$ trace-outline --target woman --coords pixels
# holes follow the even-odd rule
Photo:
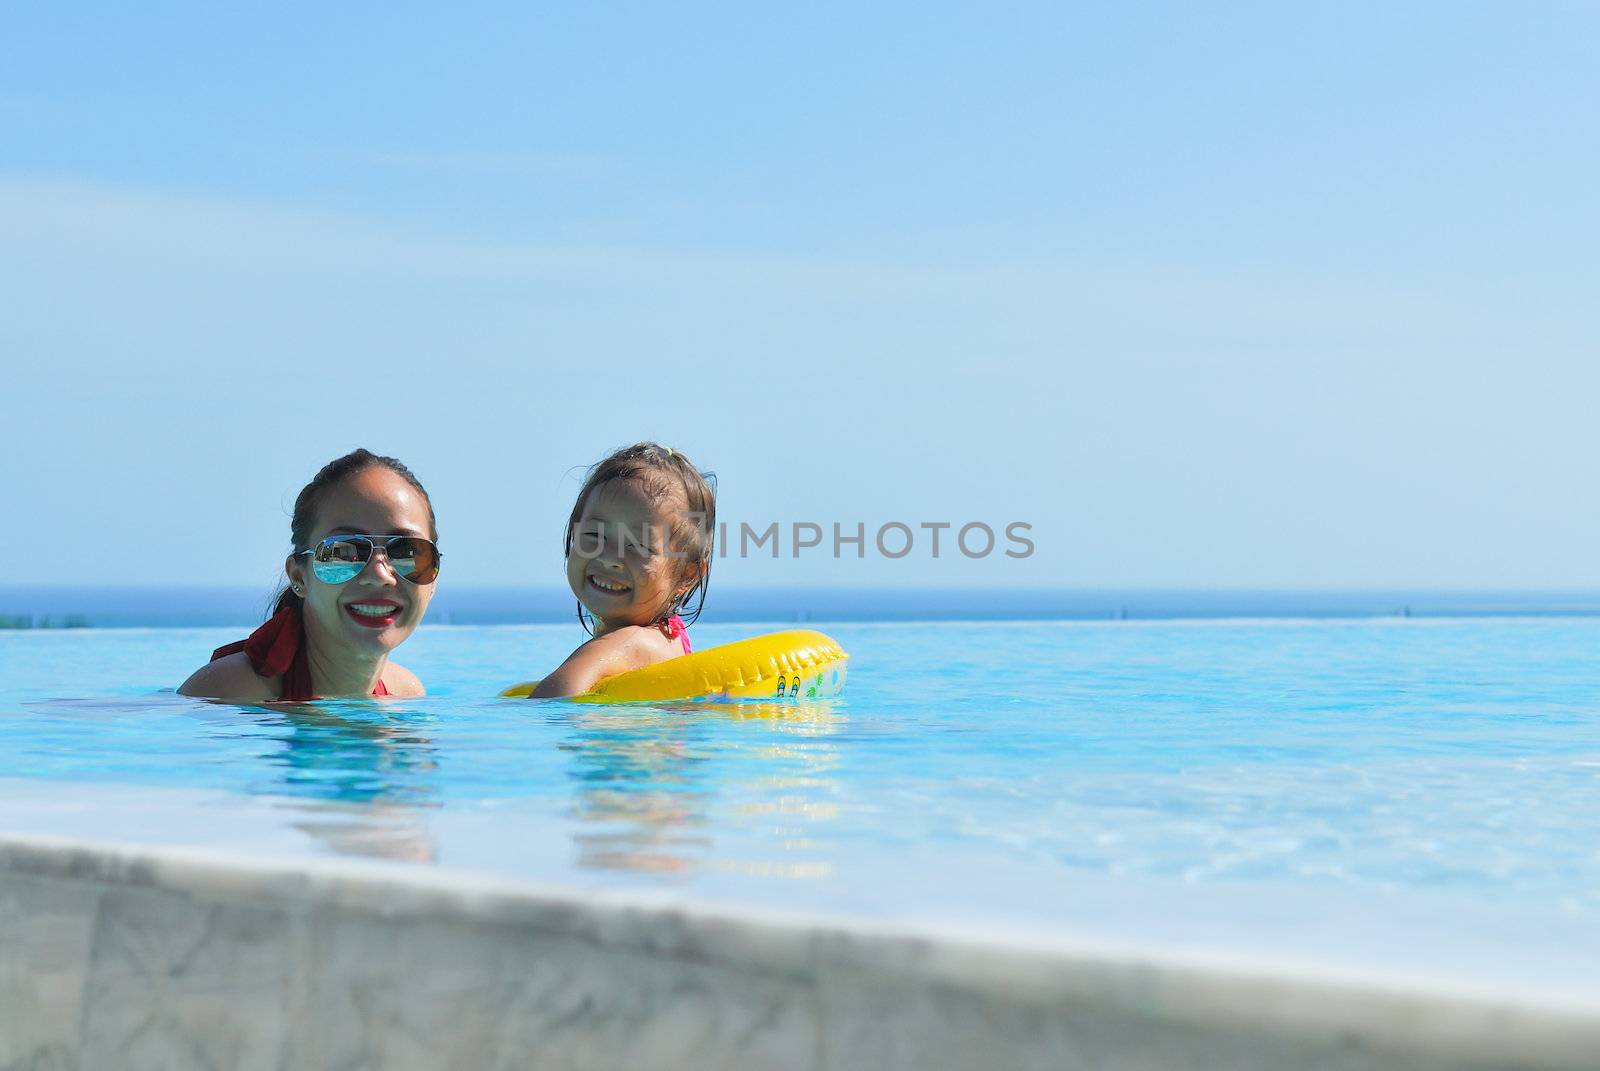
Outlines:
[[[221,648],[179,688],[180,694],[237,701],[290,701],[353,696],[421,696],[425,689],[414,674],[389,660],[389,654],[417,627],[432,596],[440,562],[434,514],[429,497],[417,478],[398,460],[359,449],[327,464],[297,496],[291,526],[294,551],[284,562],[288,583],[268,621],[246,640]]]

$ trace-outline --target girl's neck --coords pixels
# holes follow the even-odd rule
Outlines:
[[[596,618],[595,625],[594,638],[599,638],[610,633],[629,627],[638,627],[654,629],[660,629],[669,618],[663,618],[641,624],[628,621],[618,621],[608,622],[602,619]]]
[[[639,625],[632,622],[622,621],[609,623],[596,617],[594,639],[598,638],[627,627],[639,627],[657,631],[669,636],[673,635],[669,623],[674,618],[679,616],[675,611],[666,617]]]
[[[628,626],[630,622],[610,622],[596,617],[595,622],[594,638],[598,638]]]

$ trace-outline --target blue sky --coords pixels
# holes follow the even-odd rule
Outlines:
[[[869,5],[280,5],[253,13],[174,3],[107,11],[18,3],[0,9],[0,350],[8,386],[0,485],[26,565],[14,582],[268,584],[286,545],[288,503],[319,463],[358,444],[402,456],[431,486],[454,583],[559,584],[558,535],[581,466],[638,437],[672,442],[721,476],[723,515],[752,522],[1029,521],[1038,550],[1030,559],[837,561],[824,554],[722,563],[729,584],[1599,587],[1597,280],[1600,80],[1588,48],[1600,32],[1594,5],[1107,5]]]

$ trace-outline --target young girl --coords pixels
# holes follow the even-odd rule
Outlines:
[[[690,652],[685,613],[691,624],[701,612],[709,577],[715,519],[714,476],[699,471],[683,454],[647,441],[618,451],[591,468],[568,521],[565,536],[567,578],[578,602],[578,618],[593,637],[577,649],[530,693],[535,698],[563,697],[585,693],[602,679]]]

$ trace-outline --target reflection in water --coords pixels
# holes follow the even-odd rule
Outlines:
[[[25,748],[17,749],[15,770],[32,776],[81,777],[87,768],[100,780],[215,789],[267,799],[289,825],[326,852],[397,860],[437,861],[464,828],[491,830],[484,835],[572,852],[581,869],[681,875],[726,870],[744,874],[808,876],[824,872],[843,831],[839,810],[844,701],[602,706],[564,702],[333,701],[248,707],[157,696],[145,710],[129,710],[127,702],[51,704],[29,715]]]
[[[438,862],[438,849],[424,813],[402,807],[382,806],[364,810],[313,801],[297,801],[291,805],[300,814],[290,824],[335,854],[409,862]]]
[[[599,828],[574,835],[580,867],[670,873],[709,867],[770,875],[812,877],[827,874],[827,863],[790,859],[741,862],[713,854],[713,809],[739,826],[760,823],[780,835],[776,842],[787,852],[808,853],[819,846],[807,833],[811,824],[836,818],[837,805],[814,797],[834,794],[831,773],[839,763],[835,745],[822,739],[839,731],[844,722],[830,701],[800,704],[782,703],[580,706],[569,716],[574,732],[559,746],[573,755],[568,774],[577,785],[572,814],[582,822]]]
[[[438,852],[426,819],[427,810],[440,804],[436,747],[419,729],[433,719],[429,715],[388,704],[362,702],[346,704],[299,704],[262,711],[284,728],[282,754],[268,757],[278,768],[275,783],[264,790],[294,798],[300,816],[292,824],[337,854],[426,862],[436,861]]]

